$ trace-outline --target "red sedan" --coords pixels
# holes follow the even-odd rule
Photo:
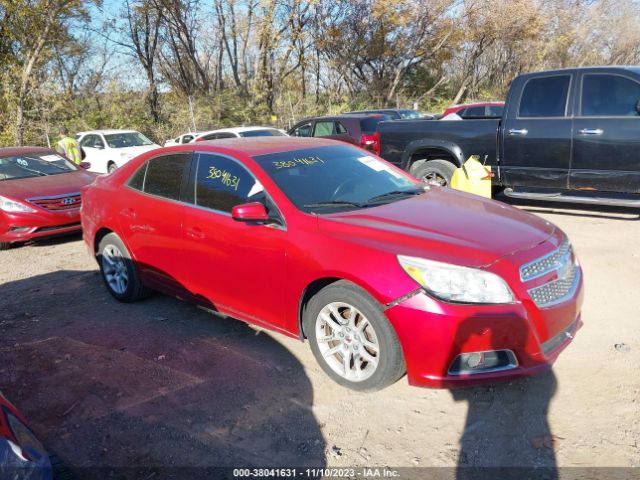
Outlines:
[[[44,148],[34,147],[0,148],[0,249],[6,248],[13,244],[42,237],[79,231],[81,227],[80,220],[81,188],[89,184],[96,178],[94,174],[81,170],[72,163],[55,152]]]
[[[141,300],[152,288],[202,305],[209,309],[301,339],[307,339],[321,367],[337,382],[356,390],[376,390],[395,382],[406,372],[411,385],[448,386],[533,374],[550,366],[581,324],[582,274],[566,234],[547,221],[498,202],[447,189],[424,186],[404,172],[359,147],[329,140],[280,137],[230,140],[176,146],[140,156],[108,177],[101,177],[83,192],[83,238],[97,259],[108,291],[120,302]]]
[[[0,393],[0,478],[39,480],[52,480],[52,470],[48,454],[46,450],[27,425],[23,415]]]

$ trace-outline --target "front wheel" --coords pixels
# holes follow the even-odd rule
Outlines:
[[[130,254],[121,240],[115,233],[109,233],[100,242],[97,256],[103,280],[109,292],[113,297],[122,302],[133,302],[149,296],[150,290],[143,286]]]
[[[323,289],[310,300],[304,311],[304,327],[313,353],[321,367],[334,381],[353,390],[366,391],[380,390],[396,382],[405,372],[405,364],[399,340],[378,302],[360,288],[346,281],[339,281]]]
[[[117,170],[117,166],[115,163],[111,162],[108,164],[107,171],[109,175]]]

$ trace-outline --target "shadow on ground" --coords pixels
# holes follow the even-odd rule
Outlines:
[[[196,467],[204,473],[208,467],[325,466],[325,442],[312,411],[313,395],[311,384],[298,360],[268,334],[249,327],[239,321],[217,317],[175,299],[159,295],[137,304],[119,304],[106,293],[97,271],[60,271],[0,285],[0,388],[24,412],[38,434],[80,478],[119,477],[140,478],[169,467]],[[188,478],[197,478],[197,471],[191,470]],[[107,469],[98,475],[96,467]]]

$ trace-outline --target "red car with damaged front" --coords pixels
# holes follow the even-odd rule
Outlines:
[[[0,249],[5,249],[14,244],[49,236],[76,232],[81,229],[80,218],[80,189],[95,180],[95,175],[79,168],[70,161],[49,149],[37,147],[0,148]]]
[[[83,232],[90,251],[97,258],[106,287],[116,299],[127,302],[142,299],[152,288],[202,305],[212,310],[307,341],[324,372],[343,385],[358,390],[377,390],[394,382],[406,373],[410,384],[437,387],[464,385],[537,373],[549,367],[581,326],[582,274],[569,240],[559,228],[540,218],[495,201],[439,187],[426,187],[409,175],[359,147],[329,140],[288,138],[254,138],[183,145],[144,154],[83,191]]]

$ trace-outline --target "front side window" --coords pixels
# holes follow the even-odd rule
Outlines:
[[[296,207],[303,211],[323,213],[343,209],[353,209],[366,208],[403,199],[409,196],[424,193],[424,189],[417,180],[413,180],[400,170],[393,166],[352,146],[346,145],[336,145],[261,155],[254,158]]]
[[[198,206],[224,212],[230,212],[234,206],[250,202],[265,202],[265,194],[262,185],[239,163],[229,158],[211,154],[200,154],[197,168],[195,186],[195,202]]]
[[[47,176],[76,171],[77,167],[72,163],[56,153],[41,152],[39,153],[26,153],[24,154],[0,157],[0,181],[32,177]]]
[[[94,148],[98,148],[100,149],[104,148],[104,143],[100,137],[100,136],[93,134],[84,137],[80,143],[82,147]]]
[[[484,117],[485,115],[485,107],[483,106],[479,106],[477,107],[470,107],[466,109],[464,113],[459,116],[466,117]]]
[[[616,75],[596,74],[584,75],[582,90],[582,116],[639,116],[636,106],[640,100],[640,84],[630,79]]]
[[[191,153],[183,154],[166,155],[153,158],[149,160],[143,185],[144,192],[150,194],[173,200],[180,200],[181,187],[190,163]],[[132,177],[130,181],[132,182],[136,181],[135,177],[140,173],[139,169]]]
[[[556,75],[556,76],[537,78],[532,79],[527,82],[523,91],[519,108],[519,117],[528,118],[557,117],[564,117],[566,111],[567,99],[570,82],[570,75]]]
[[[296,128],[293,132],[293,136],[302,137],[309,137],[311,134],[311,124],[307,123]]]
[[[110,148],[122,148],[153,145],[153,142],[139,132],[127,132],[123,133],[109,134],[105,135],[105,140]]]

